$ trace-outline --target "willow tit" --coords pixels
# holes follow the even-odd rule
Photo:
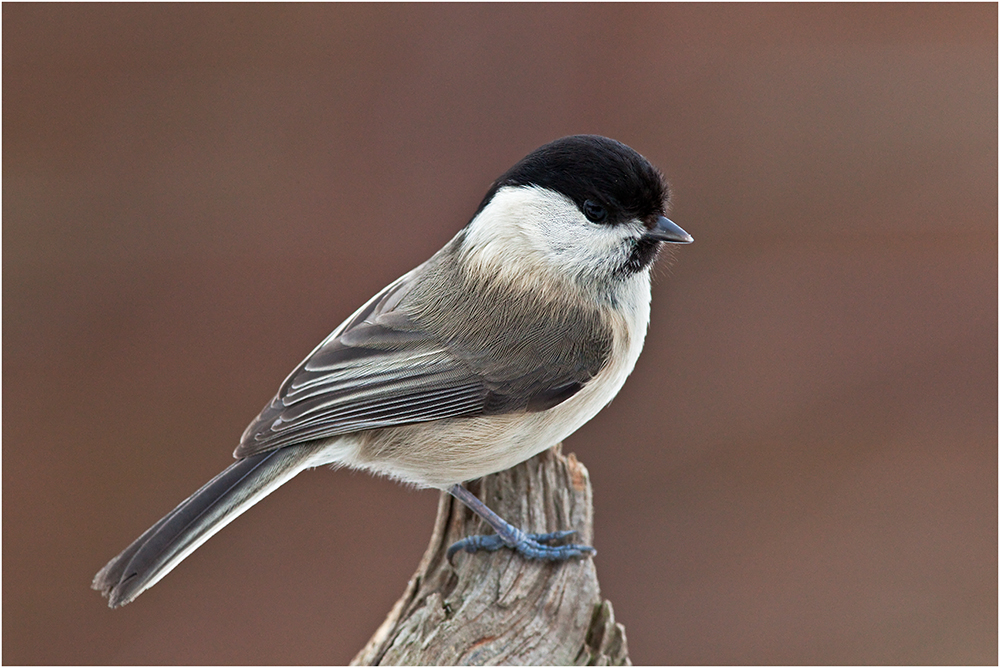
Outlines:
[[[493,526],[495,534],[465,538],[448,552],[512,548],[528,558],[560,560],[592,554],[589,546],[557,544],[572,531],[530,535],[508,524],[460,484],[513,466],[562,441],[594,416],[619,392],[642,350],[650,312],[650,267],[664,243],[688,244],[693,238],[664,216],[668,192],[660,173],[635,150],[608,138],[584,135],[561,138],[532,152],[492,184],[468,225],[426,262],[387,286],[338,327],[286,378],[275,397],[245,431],[234,454],[237,461],[159,521],[96,574],[92,587],[108,597],[110,607],[124,606],[161,579],[196,548],[244,511],[304,469],[329,464],[367,470],[419,486],[447,490]]]

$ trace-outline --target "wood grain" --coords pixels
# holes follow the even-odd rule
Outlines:
[[[491,532],[488,526],[451,496],[442,492],[435,527],[427,549],[405,591],[371,639],[352,661],[352,665],[630,665],[624,628],[615,621],[611,603],[601,599],[594,559],[588,558],[559,563],[529,561],[509,550],[477,554],[458,553],[450,565],[444,555],[450,543],[470,534]],[[571,454],[563,456],[559,445],[513,468],[470,483],[467,487],[512,524],[533,533],[572,528],[578,532],[572,541],[593,544],[592,493],[587,469]]]

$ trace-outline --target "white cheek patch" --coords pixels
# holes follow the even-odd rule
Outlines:
[[[570,199],[556,192],[536,186],[508,187],[500,189],[468,227],[464,247],[469,265],[492,275],[498,275],[520,284],[552,281],[586,288],[593,280],[606,279],[627,259],[629,250],[626,237],[639,235],[628,228],[594,224],[589,221]]]

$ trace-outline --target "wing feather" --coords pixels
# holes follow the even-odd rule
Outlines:
[[[464,279],[456,274],[454,258],[443,256],[456,240],[431,260],[386,287],[333,332],[287,378],[272,401],[247,428],[234,455],[240,458],[282,447],[363,430],[437,420],[523,410],[544,410],[571,397],[601,369],[610,350],[610,333],[594,323],[592,314],[577,317],[553,316],[551,310],[528,304],[520,317],[531,319],[512,327],[510,310],[484,308],[484,301],[503,305],[505,294],[484,299],[482,289],[453,289]],[[455,333],[455,320],[440,317],[447,311],[461,312],[471,327],[464,338]],[[510,340],[506,335],[521,331],[521,340]]]

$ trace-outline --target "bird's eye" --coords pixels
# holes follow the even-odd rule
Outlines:
[[[596,223],[601,223],[605,221],[608,214],[606,209],[600,204],[593,200],[586,200],[583,205],[582,210],[589,221]]]

